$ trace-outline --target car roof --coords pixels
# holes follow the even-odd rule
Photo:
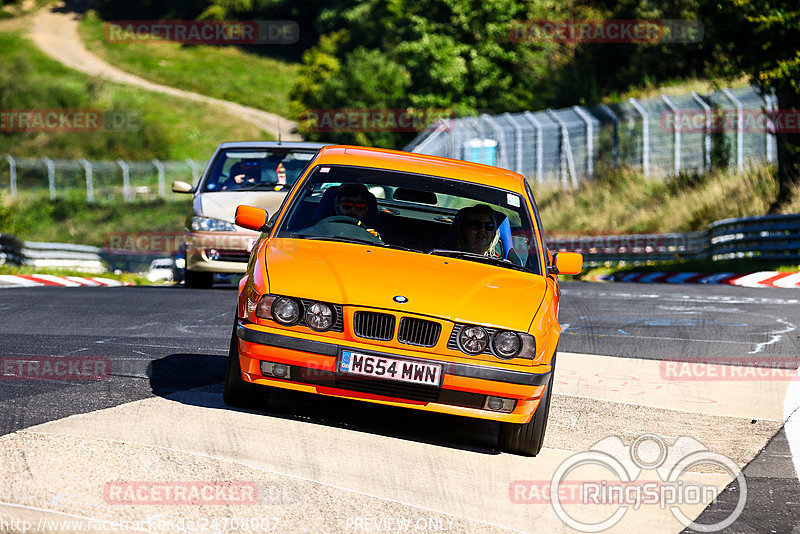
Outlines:
[[[488,165],[423,154],[384,149],[341,145],[331,145],[323,148],[315,160],[315,164],[336,164],[379,168],[424,174],[487,185],[520,192],[525,190],[525,177],[512,171]]]
[[[329,146],[329,143],[299,142],[258,141],[247,141],[245,142],[224,142],[219,145],[218,150],[235,149],[261,149],[276,148],[299,149],[310,149],[317,150],[325,146]]]

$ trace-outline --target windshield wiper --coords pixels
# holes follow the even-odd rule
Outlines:
[[[474,261],[510,268],[521,271],[530,273],[531,271],[524,267],[510,261],[506,259],[479,254],[465,251],[446,249],[433,249],[427,254],[445,256]]]
[[[422,252],[418,250],[382,242],[378,242],[365,239],[341,236],[315,236],[292,233],[288,237],[313,240],[326,240],[340,242],[347,242],[370,245],[379,247],[406,251],[411,252]]]
[[[382,243],[379,243],[365,239],[361,239],[343,236],[316,236],[297,234],[292,234],[292,237],[311,240],[323,240],[339,242],[363,244],[369,245],[382,246]]]

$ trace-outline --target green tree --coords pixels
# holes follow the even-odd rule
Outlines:
[[[744,73],[766,94],[776,94],[779,110],[797,112],[800,107],[800,52],[797,47],[800,42],[800,7],[795,0],[708,0],[703,6],[703,15],[706,22],[707,40],[714,43],[714,63],[708,67],[711,73],[734,78]],[[780,187],[779,197],[771,209],[775,210],[788,200],[793,190],[800,185],[800,134],[796,131],[781,131],[777,132],[778,172]]]

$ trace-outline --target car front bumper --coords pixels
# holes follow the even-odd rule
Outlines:
[[[358,342],[341,343],[290,336],[283,331],[238,321],[236,330],[243,379],[252,383],[325,395],[341,397],[435,412],[514,423],[527,423],[535,411],[550,379],[551,369],[549,365],[534,366],[524,371],[501,366],[492,366],[432,359],[430,353],[416,353],[407,350],[387,352],[386,347],[377,347]],[[339,362],[343,350],[401,359],[405,361],[442,365],[442,379],[439,387],[425,386],[378,378],[351,375],[339,371]],[[289,373],[287,380],[262,375],[261,361],[288,365]],[[509,414],[485,408],[487,396],[514,399],[514,408]]]
[[[253,232],[238,232],[190,232],[186,234],[186,270],[198,272],[225,273],[245,273],[252,248],[260,234]]]

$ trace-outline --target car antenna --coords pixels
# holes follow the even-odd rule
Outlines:
[[[278,118],[278,143],[280,146],[281,142],[281,127],[280,118]]]

